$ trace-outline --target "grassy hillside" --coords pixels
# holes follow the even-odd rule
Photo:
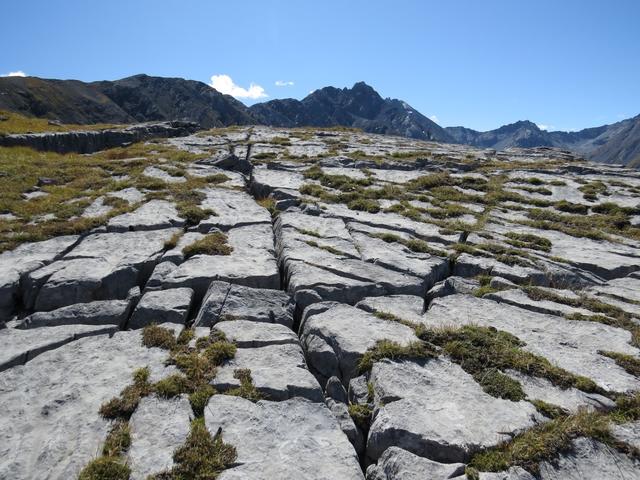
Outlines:
[[[66,124],[59,125],[50,123],[48,119],[28,117],[17,113],[4,110],[0,110],[0,135],[5,134],[37,133],[44,132],[60,132],[78,130],[99,130],[121,126],[116,124],[98,124],[88,125]]]

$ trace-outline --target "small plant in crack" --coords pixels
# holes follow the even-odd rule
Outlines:
[[[190,432],[184,444],[175,451],[173,456],[174,467],[170,470],[151,476],[150,480],[216,479],[223,471],[233,465],[237,457],[236,448],[223,442],[221,428],[213,437],[205,425],[204,418],[197,418],[192,421]]]
[[[368,405],[358,404],[350,404],[348,407],[348,411],[354,423],[361,431],[365,436],[367,435],[369,430],[372,418],[372,409]]]
[[[247,399],[254,402],[263,399],[264,397],[258,390],[254,384],[251,372],[251,369],[235,369],[233,374],[234,378],[240,381],[240,386],[227,391],[225,394],[237,396]]]
[[[182,251],[186,258],[189,258],[195,255],[230,255],[234,249],[227,242],[228,240],[226,235],[221,232],[215,232],[209,234],[198,240],[184,247]]]

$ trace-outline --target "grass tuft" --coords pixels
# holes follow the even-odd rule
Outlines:
[[[229,390],[225,394],[238,396],[249,400],[255,402],[264,398],[264,397],[254,385],[250,369],[236,369],[233,374],[234,378],[240,380],[240,386]]]
[[[131,470],[127,465],[122,463],[119,459],[111,457],[100,457],[93,460],[87,464],[80,473],[78,479],[81,480],[129,480],[131,474]]]
[[[131,444],[130,428],[128,422],[119,420],[114,423],[107,437],[103,446],[102,453],[103,456],[114,457],[124,454],[129,448]]]
[[[374,347],[370,349],[363,355],[358,364],[358,373],[362,374],[370,370],[375,362],[385,359],[397,360],[402,359],[428,359],[436,357],[437,353],[425,342],[418,341],[410,343],[406,345],[402,345],[396,342],[388,340],[379,340]]]
[[[109,419],[121,419],[128,420],[137,407],[141,398],[148,395],[152,392],[152,386],[148,380],[150,374],[149,369],[145,367],[135,371],[133,375],[133,383],[123,389],[118,397],[115,397],[101,405],[99,412],[102,417]]]
[[[142,344],[149,348],[156,347],[169,350],[174,348],[177,343],[174,332],[170,329],[153,324],[143,327],[142,338]]]
[[[228,255],[232,253],[233,249],[227,242],[227,236],[221,232],[214,232],[184,247],[182,251],[186,259],[199,254],[205,255]]]
[[[153,480],[177,480],[190,479],[213,480],[234,463],[237,457],[236,448],[223,442],[220,429],[213,438],[206,426],[203,418],[197,418],[191,422],[191,430],[184,444],[175,451],[173,457],[174,465],[171,470],[152,476]]]

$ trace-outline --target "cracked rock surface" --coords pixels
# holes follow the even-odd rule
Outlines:
[[[30,186],[19,194],[24,207],[0,212],[0,480],[84,478],[100,461],[124,470],[123,479],[192,478],[195,470],[204,478],[235,479],[373,480],[474,479],[640,479],[640,391],[640,174],[619,167],[589,164],[567,152],[546,148],[497,151],[369,134],[347,129],[280,129],[255,126],[220,129],[105,152],[108,183],[60,203],[60,210],[27,219],[24,212],[56,193],[57,186]],[[52,229],[69,209],[74,228]]]

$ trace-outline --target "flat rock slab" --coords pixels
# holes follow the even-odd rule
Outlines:
[[[305,183],[305,179],[301,173],[288,171],[265,168],[254,168],[252,175],[252,189],[256,189],[258,193],[266,196],[274,190],[288,190],[294,192],[298,190]]]
[[[493,397],[484,392],[478,383],[459,366],[445,359],[437,358],[424,363],[382,361],[374,364],[369,380],[373,383],[377,409],[369,434],[366,456],[373,461],[377,460],[388,447],[396,446],[438,462],[466,462],[473,453],[509,439],[509,433],[521,431],[534,426],[539,415],[529,402],[514,402]]]
[[[461,463],[439,463],[417,455],[397,447],[390,447],[384,451],[378,460],[377,464],[368,467],[366,473],[366,480],[409,480],[448,479],[456,477],[464,474],[465,465]]]
[[[638,356],[639,351],[630,345],[631,333],[625,330],[590,321],[575,321],[556,316],[537,313],[501,303],[466,295],[452,295],[433,300],[426,316],[428,322],[432,327],[474,325],[491,327],[511,333],[526,343],[524,349],[546,358],[554,364],[575,374],[589,377],[604,389],[621,392],[640,390],[640,380],[625,371],[612,360],[599,354],[600,350],[618,352]]]
[[[626,443],[637,449],[640,449],[640,421],[636,421],[623,424],[617,425],[612,426],[611,431],[614,437],[618,440]]]
[[[231,284],[226,282],[214,281],[210,285],[204,298],[202,306],[194,323],[199,326],[212,326],[223,320],[246,320],[254,322],[276,323],[291,328],[293,324],[289,294],[278,290],[246,287],[241,285]]]
[[[291,269],[291,264],[297,262],[303,262],[307,265],[312,266],[333,274],[356,280],[380,285],[391,294],[423,294],[425,289],[425,283],[429,279],[404,271],[392,270],[368,261],[339,253],[307,243],[300,233],[290,228],[280,228],[276,225],[279,258],[289,273],[290,283],[298,284],[302,283],[312,285],[317,279],[312,275],[307,279],[299,280],[293,277],[301,275],[300,269]],[[354,245],[356,252],[358,247]]]
[[[276,223],[278,229],[289,228],[295,229],[300,235],[309,232],[313,236],[321,238],[337,238],[349,241],[353,241],[344,221],[338,218],[334,218],[315,216],[297,212],[283,212],[277,218]]]
[[[189,288],[178,288],[156,291],[152,291],[145,293],[135,309],[129,322],[129,328],[140,328],[153,323],[174,323],[184,325],[190,308],[193,295],[193,290]]]
[[[520,467],[512,467],[506,471],[500,472],[478,472],[478,480],[536,480],[536,478],[528,472]],[[468,480],[468,477],[465,475],[461,475],[463,476],[456,477],[452,480]]]
[[[28,274],[23,286],[23,291],[26,305],[40,311],[51,310],[73,304],[100,300],[125,298],[132,287],[141,285],[147,279],[164,247],[164,243],[178,230],[168,228],[168,230],[127,232],[121,233],[98,233],[87,236],[72,250],[59,260]]]
[[[201,208],[206,209],[211,209],[216,213],[199,223],[198,230],[205,233],[215,227],[224,230],[248,225],[261,224],[271,225],[271,216],[268,210],[257,203],[250,195],[245,192],[230,189],[214,188],[209,188],[201,191],[207,196],[201,203]]]
[[[594,286],[589,288],[588,291],[597,294],[610,296],[617,299],[628,302],[640,302],[640,278],[628,277],[609,280],[606,284]]]
[[[100,217],[108,214],[113,208],[113,207],[104,203],[105,196],[100,196],[93,201],[83,212],[81,216],[85,218]]]
[[[449,270],[449,259],[424,253],[414,252],[400,243],[394,242],[388,243],[380,239],[361,233],[353,232],[353,237],[357,250],[361,252],[361,257],[364,261],[376,264],[385,268],[420,277],[425,280],[426,288],[429,288],[448,274]]]
[[[153,166],[149,166],[144,169],[143,174],[145,176],[161,180],[167,183],[182,183],[186,182],[186,178],[181,176],[175,176],[171,175],[166,171],[160,168]]]
[[[20,295],[20,280],[22,276],[52,262],[61,256],[78,241],[79,236],[63,236],[40,242],[22,244],[15,249],[0,254],[0,320],[7,319],[14,311]]]
[[[21,328],[32,328],[68,325],[112,325],[118,327],[123,327],[129,315],[134,299],[122,300],[105,300],[71,305],[47,312],[36,312],[25,318],[21,325]]]
[[[119,329],[116,325],[64,325],[58,326],[44,327],[40,329],[31,329],[27,330],[12,328],[0,329],[0,371],[19,365],[25,364],[44,352],[55,349],[63,345],[87,336],[113,333]]]
[[[184,261],[185,257],[183,250],[186,247],[203,238],[205,234],[193,231],[189,231],[181,235],[175,247],[165,252],[162,257],[163,262],[167,261],[172,262],[176,265],[178,265]]]
[[[351,379],[357,375],[357,363],[365,352],[374,346],[378,340],[390,340],[405,345],[417,339],[411,328],[396,322],[381,319],[370,313],[347,305],[326,302],[319,304],[315,304],[306,311],[300,329],[300,337],[311,369],[323,383],[332,376],[337,376],[346,387]]]
[[[205,422],[212,435],[221,427],[223,440],[236,448],[238,466],[224,471],[220,476],[219,480],[281,478],[327,480],[362,480],[363,476],[355,451],[328,408],[322,403],[314,403],[297,399],[280,402],[260,401],[253,403],[242,398],[223,395],[213,395],[205,411]]]
[[[382,212],[374,213],[352,210],[345,205],[341,204],[321,204],[321,205],[326,216],[340,218],[348,222],[353,221],[370,226],[388,229],[408,233],[418,238],[428,241],[433,241],[445,245],[449,243],[454,243],[458,241],[458,235],[444,235],[439,233],[440,227],[435,225],[417,221],[414,221],[396,213],[388,213]]]
[[[270,224],[259,224],[230,229],[228,233],[228,243],[234,249],[230,255],[196,255],[183,263],[166,277],[163,283],[164,288],[172,288],[186,286],[193,288],[197,295],[204,295],[210,283],[215,280],[219,280],[255,288],[263,288],[280,289],[280,277],[273,247],[273,234]]]
[[[188,398],[184,395],[171,399],[165,399],[152,396],[143,398],[129,421],[131,436],[131,445],[127,453],[128,464],[131,469],[131,480],[145,480],[150,475],[171,469],[173,465],[173,452],[178,448],[183,445],[190,431],[190,422],[193,416]]]
[[[275,323],[266,323],[247,320],[234,320],[232,321],[222,321],[215,324],[215,328],[225,333],[227,339],[233,342],[240,348],[253,348],[274,345],[280,345],[291,344],[298,345],[299,341],[297,335],[287,326]]]
[[[257,348],[239,348],[234,358],[228,361],[222,366],[218,368],[218,373],[211,383],[219,390],[225,390],[240,386],[240,382],[233,377],[235,369],[250,369],[253,382],[257,389],[270,400],[279,401],[297,397],[301,397],[316,402],[324,401],[323,393],[317,381],[307,369],[303,353],[298,344],[285,344],[283,345],[274,345]]]
[[[597,275],[604,279],[613,279],[640,270],[640,259],[636,248],[604,240],[594,240],[587,238],[579,238],[554,230],[540,230],[513,224],[499,225],[491,223],[485,229],[502,234],[509,232],[524,234],[533,234],[547,238],[552,244],[550,255],[566,259],[572,264]]]
[[[541,462],[540,467],[540,480],[555,480],[560,478],[564,480],[592,480],[615,479],[628,479],[635,480],[640,479],[640,462],[612,449],[601,443],[591,439],[579,438],[572,441],[570,452],[562,455],[552,462]]]
[[[591,315],[595,313],[585,308],[578,308],[548,300],[533,300],[523,291],[519,289],[511,289],[488,294],[483,297],[501,303],[512,305],[535,312],[561,316],[574,314]],[[564,296],[563,290],[555,290],[555,293],[560,296]]]
[[[287,290],[293,294],[300,290],[315,290],[322,299],[353,303],[367,296],[386,294],[404,294],[423,295],[428,279],[407,273],[386,268],[382,266],[356,258],[345,249],[337,250],[322,248],[321,242],[308,242],[307,237],[291,227],[285,228],[276,223],[277,246],[280,262],[283,267],[287,284]],[[348,243],[353,248],[357,251],[354,244]]]
[[[392,296],[370,297],[366,298],[356,304],[356,307],[371,313],[390,314],[398,318],[419,324],[425,322],[425,318],[423,312],[425,303],[423,297],[408,295],[390,295]]]
[[[107,197],[108,196],[119,198],[126,201],[130,204],[141,202],[145,199],[145,194],[141,192],[141,191],[134,187],[130,187],[124,189],[112,192],[107,193]]]
[[[186,223],[184,219],[180,217],[174,204],[164,200],[151,200],[132,212],[123,214],[112,218],[107,224],[107,230],[111,232],[141,231],[146,230],[156,230],[166,228],[179,227],[183,227]]]
[[[168,370],[163,366],[168,354],[164,350],[142,346],[140,332],[118,332],[111,339],[105,335],[84,338],[43,354],[24,365],[0,373],[0,402],[2,409],[0,420],[0,478],[15,479],[51,478],[76,479],[81,469],[99,452],[109,430],[110,423],[97,414],[101,404],[119,394],[124,387],[130,384],[134,370],[148,365],[151,371],[151,381],[165,375]]]
[[[564,389],[555,386],[547,379],[525,375],[519,372],[508,370],[506,374],[520,383],[523,390],[529,400],[542,400],[546,402],[560,407],[572,413],[576,413],[579,409],[600,410],[609,410],[615,408],[615,402],[608,398],[598,394],[584,392],[575,388],[570,388]]]

